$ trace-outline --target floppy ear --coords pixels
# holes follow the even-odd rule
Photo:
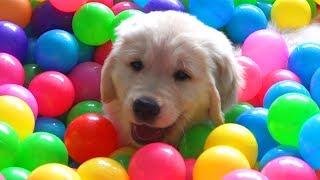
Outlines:
[[[101,79],[101,84],[100,88],[101,98],[102,102],[106,103],[110,103],[112,100],[116,98],[116,95],[115,90],[113,84],[112,77],[112,73],[114,65],[115,60],[111,57],[113,56],[109,56],[106,60],[106,62],[103,66],[102,68]]]
[[[220,96],[215,84],[215,81],[211,75],[210,73],[209,77],[209,81],[210,81],[209,85],[210,103],[209,111],[210,119],[213,120],[216,126],[220,125],[224,123],[224,119],[222,110],[221,109],[221,101]]]

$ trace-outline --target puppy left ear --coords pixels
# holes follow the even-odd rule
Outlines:
[[[113,84],[112,79],[112,72],[114,65],[114,58],[110,57],[106,59],[106,63],[102,67],[100,92],[101,94],[101,99],[103,103],[110,103],[114,98],[115,100],[116,95]]]
[[[224,123],[224,120],[223,113],[221,109],[221,100],[220,95],[217,88],[216,87],[215,82],[212,76],[211,75],[209,76],[210,80],[209,90],[210,98],[210,106],[209,111],[210,119],[214,122],[216,126],[218,126]]]

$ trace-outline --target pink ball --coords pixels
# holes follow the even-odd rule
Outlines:
[[[111,8],[112,7],[114,2],[112,1],[114,0],[88,0],[88,2],[98,2],[103,4]]]
[[[80,8],[80,6],[81,6],[87,2],[87,0],[49,0],[52,5],[59,10],[65,12],[73,12]]]
[[[242,169],[240,170],[236,170],[224,176],[223,180],[268,180],[268,178],[261,173],[257,171],[249,169]]]
[[[0,175],[0,180],[5,180],[4,176],[1,174]]]
[[[137,5],[131,2],[120,2],[116,4],[112,7],[112,10],[114,13],[116,15],[125,10],[132,9],[139,9]]]
[[[12,83],[10,84],[16,84],[23,85],[25,76],[23,67],[18,59],[17,59],[13,56],[6,53],[0,53],[0,85]]]
[[[193,178],[193,170],[196,160],[194,159],[187,159],[185,160],[186,172],[186,180],[192,180]]]
[[[263,174],[269,178],[269,180],[282,180],[286,179],[291,180],[317,180],[317,177],[315,172],[308,164],[301,160],[297,158],[288,156],[282,156],[284,157],[277,158],[269,162],[262,170],[262,174]]]
[[[249,57],[259,65],[262,71],[263,78],[270,72],[277,69],[286,68],[288,60],[288,55],[289,55],[287,46],[285,41],[280,34],[270,30],[260,30],[251,34],[245,41],[242,47],[242,55]]]
[[[262,85],[262,73],[260,67],[253,61],[249,58],[244,56],[240,56],[242,57],[238,57],[238,61],[243,68],[244,70],[244,75],[245,85],[246,86],[239,88],[238,95],[239,101],[243,101],[241,102],[247,101],[255,97],[256,95],[259,91]]]
[[[172,180],[185,180],[186,176],[186,167],[183,159],[179,152],[173,147],[167,144],[161,143],[153,143],[145,146],[138,150],[133,156],[130,163],[129,168],[129,176],[131,180],[165,180],[163,179]]]
[[[0,96],[3,95],[8,95],[17,97],[21,99],[27,103],[32,110],[35,117],[36,118],[37,118],[38,112],[38,105],[36,100],[32,93],[28,90],[22,86],[14,84],[6,84],[0,86]]]
[[[100,89],[101,71],[102,65],[99,64],[94,62],[85,62],[76,66],[71,72],[68,76],[72,82],[74,86],[75,90],[75,102],[78,102],[86,100],[95,100],[100,101]]]

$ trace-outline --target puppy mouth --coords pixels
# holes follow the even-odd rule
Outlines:
[[[137,143],[141,145],[149,144],[150,143],[159,142],[163,140],[167,132],[172,126],[165,128],[159,128],[151,127],[147,125],[141,125],[132,123],[131,128],[131,133],[133,140]]]

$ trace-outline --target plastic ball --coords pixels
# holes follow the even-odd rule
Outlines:
[[[5,168],[0,171],[0,172],[4,177],[5,179],[10,180],[27,180],[30,173],[31,172],[23,168],[17,167],[7,167],[9,168]]]
[[[39,114],[43,116],[52,117],[60,116],[64,113],[69,110],[73,103],[75,94],[74,88],[72,82],[66,76],[61,73],[53,71],[47,71],[36,76],[31,82],[29,86],[29,89],[35,97],[38,103],[39,110]]]
[[[49,0],[52,5],[59,10],[65,12],[73,12],[75,11],[81,6],[87,2],[87,0],[74,0],[70,1],[60,0]]]
[[[121,148],[120,148],[113,152],[109,157],[118,162],[127,170],[129,166],[132,156],[136,151],[137,150],[131,147],[123,147]]]
[[[225,121],[225,123],[235,123],[236,119],[242,114],[248,110],[252,109],[253,107],[252,105],[245,103],[241,103],[239,104],[233,105],[230,109],[226,111],[224,115]]]
[[[79,9],[74,15],[72,24],[73,30],[77,38],[84,43],[88,45],[97,46],[103,44],[109,40],[110,40],[112,34],[111,29],[112,31],[112,22],[114,18],[114,14],[108,7],[104,5],[99,3],[92,2],[86,4]],[[92,17],[96,17],[93,22]]]
[[[305,179],[312,180],[317,180],[317,177],[315,172],[308,164],[301,160],[297,158],[288,156],[284,156],[273,160],[266,165],[262,170],[262,174],[263,174],[270,180],[278,180],[282,179],[299,180]]]
[[[239,6],[235,8],[233,15],[231,19],[226,26],[226,31],[229,38],[235,43],[243,43],[248,36],[254,32],[258,30],[264,29],[267,27],[268,21],[262,10],[257,7],[254,5],[249,4],[245,4]]]
[[[101,3],[109,7],[110,8],[114,5],[114,1],[113,3],[114,0],[88,0],[88,2],[96,2]]]
[[[214,28],[220,28],[224,26],[231,20],[234,10],[234,0],[217,0],[213,1],[209,0],[190,0],[189,3],[189,13],[195,16],[200,20],[206,24]]]
[[[246,56],[250,58],[258,64],[262,71],[262,76],[265,77],[269,73],[275,70],[287,67],[288,57],[288,48],[285,41],[279,33],[269,30],[260,30],[253,33],[247,38],[243,44],[242,49],[242,55]]]
[[[78,41],[79,49],[79,56],[78,63],[82,63],[84,62],[91,61],[93,59],[93,55],[95,48],[92,46],[87,45],[83,43],[80,41]]]
[[[257,95],[253,98],[252,99],[247,101],[248,102],[244,102],[244,103],[248,103],[255,107],[262,107],[262,103],[260,101],[258,97],[259,94]]]
[[[102,67],[100,64],[93,62],[85,62],[78,65],[70,72],[68,76],[72,82],[74,86],[75,90],[75,102],[78,102],[86,100],[95,100],[99,101],[100,99],[100,91],[101,71]]]
[[[186,172],[186,180],[193,180],[192,178],[193,176],[193,172],[194,166],[196,162],[196,160],[194,159],[187,159],[185,160]]]
[[[8,96],[4,95],[6,96],[0,96],[0,120],[9,124],[18,134],[20,140],[24,139],[26,137],[32,133],[34,129],[35,119],[33,113],[31,109],[26,102],[17,97],[12,96]]]
[[[243,68],[244,71],[243,76],[245,82],[245,86],[244,87],[240,87],[238,91],[238,97],[240,102],[244,102],[249,100],[256,96],[260,89],[262,85],[262,73],[260,67],[252,60],[251,59],[244,56],[242,56],[237,58],[238,62]]]
[[[71,122],[67,128],[65,135],[65,143],[67,147],[69,154],[75,162],[81,163],[89,159],[96,157],[101,157],[110,155],[117,147],[117,136],[115,128],[112,125],[110,121],[101,115],[95,114],[85,114],[78,117]]]
[[[123,1],[125,2],[120,2],[114,5],[111,9],[115,15],[118,15],[120,12],[131,9],[137,9],[137,10],[139,9],[137,5],[131,2]]]
[[[112,159],[108,158],[98,157],[100,158],[94,158],[87,161],[82,164],[81,165],[77,170],[77,171],[80,176],[82,180],[91,180],[95,179],[114,180],[129,180],[129,177],[125,169],[116,161]],[[132,178],[131,176],[130,179]]]
[[[94,61],[102,65],[103,65],[105,61],[110,53],[112,49],[112,42],[110,41],[96,48],[95,52],[94,53]]]
[[[221,145],[230,146],[237,149],[238,150],[244,154],[252,168],[255,164],[257,159],[258,153],[258,145],[254,136],[248,129],[243,126],[236,124],[228,123],[230,124],[224,124],[214,129],[209,135],[206,141],[204,150],[205,149],[207,149],[211,147]]]
[[[51,30],[41,35],[38,39],[35,46],[35,58],[37,63],[42,69],[47,71],[52,70],[60,72],[65,73],[69,72],[77,63],[79,56],[79,46],[74,36],[67,32],[63,30]]]
[[[47,0],[30,0],[31,5],[33,9],[35,8],[46,1]]]
[[[28,180],[44,180],[42,179],[51,180],[75,180],[79,180],[81,179],[79,175],[76,171],[69,167],[61,164],[55,163],[48,163],[37,168],[33,171],[32,172],[28,178]]]
[[[66,130],[64,123],[56,119],[52,118],[40,117],[41,118],[37,118],[35,128],[35,132],[45,132],[50,133],[57,136],[58,137],[63,140],[64,138],[65,128]]]
[[[25,77],[24,72],[24,70],[21,64],[15,57],[10,55],[6,53],[0,53],[0,85],[11,83],[14,84],[22,85],[24,82]]]
[[[320,66],[320,45],[317,44],[308,43],[297,46],[290,55],[289,60],[288,68],[293,72],[299,76],[301,80],[303,85],[307,88],[309,88],[310,83],[312,76],[315,72]]]
[[[230,173],[225,176],[224,176],[223,180],[268,180],[268,178],[261,173],[257,171],[248,169],[242,169],[240,170],[236,170]]]
[[[152,11],[166,11],[168,10],[183,11],[181,12],[185,11],[184,5],[178,0],[149,0],[145,6],[144,7],[144,12],[148,13]]]
[[[306,88],[302,85],[294,81],[288,80],[284,80],[286,81],[281,81],[271,86],[267,92],[266,93],[264,99],[264,106],[265,108],[269,108],[274,101],[279,97],[282,95],[289,93],[299,93],[307,96],[310,97],[310,94]]]
[[[0,45],[0,52],[3,53],[7,53],[11,55],[16,57],[20,62],[24,62],[25,58],[27,57],[28,47],[28,40],[25,33],[22,28],[21,28],[15,24],[5,21],[0,21],[0,40],[1,38]],[[0,2],[9,2],[6,0],[2,1]]]
[[[320,92],[319,94],[320,90],[320,67],[313,75],[311,79],[310,88],[310,92],[312,97],[317,104],[320,105]]]
[[[313,0],[306,0],[308,3],[311,9],[311,12],[312,18],[316,16],[317,14],[317,5],[315,1]]]
[[[270,21],[271,15],[272,4],[264,2],[258,1],[256,5],[262,10],[265,15],[268,21],[269,19]]]
[[[34,54],[34,46],[35,48],[36,39],[32,38],[28,38],[28,48],[27,57],[24,61],[24,64],[30,64],[35,63]]]
[[[51,3],[47,1],[41,4],[33,10],[33,13],[31,21],[31,26],[32,30],[36,35],[40,35],[45,32],[50,30],[59,29],[71,32],[72,28],[71,25],[73,14],[74,13],[68,13],[60,11],[51,5]]]
[[[297,147],[298,143],[299,133],[303,124],[311,117],[316,114],[319,113],[319,109],[316,103],[309,97],[301,94],[294,93],[290,93],[281,96],[274,101],[271,106],[269,110],[268,119],[268,128],[273,138],[281,144],[286,145]]]
[[[0,3],[0,19],[12,22],[22,27],[26,27],[30,21],[32,12],[32,8],[30,3],[29,0],[1,0]]]
[[[281,29],[287,29],[300,28],[305,26],[309,24],[311,19],[311,9],[307,1],[305,0],[277,0],[273,5],[271,13],[271,18],[274,23]]]
[[[145,146],[138,150],[133,156],[131,160],[129,167],[129,173],[130,179],[134,180],[147,179],[160,180],[164,179],[185,180],[186,176],[186,169],[184,161],[182,157],[178,151],[173,147],[169,145],[162,143],[153,143]]]
[[[244,155],[238,150],[232,147],[228,146],[216,146],[210,148],[203,152],[197,160],[194,167],[193,174],[193,179],[195,180],[216,179],[221,179],[227,174],[235,170],[240,169],[250,169],[250,165],[248,161]]]
[[[36,64],[27,64],[25,65],[24,66],[25,79],[24,86],[27,87],[28,87],[31,81],[34,77],[42,72],[41,68]]]
[[[320,131],[320,114],[317,114],[309,119],[309,120],[305,122],[301,129],[299,139],[299,150],[304,160],[314,169],[320,169],[320,154],[318,153],[320,150],[320,143],[317,137]]]
[[[207,123],[200,123],[202,124],[197,124],[186,130],[181,140],[180,141],[178,148],[180,152],[184,158],[197,158],[203,151],[204,145],[207,138],[210,133],[213,129],[215,127],[211,124]]]
[[[100,102],[96,101],[85,101],[81,102],[72,107],[72,109],[68,112],[66,124],[68,125],[69,124],[76,118],[81,115],[88,113],[95,113],[102,114],[103,110],[102,109],[102,105]]]
[[[1,142],[0,147],[0,159],[1,157],[0,165],[0,169],[2,169],[8,167],[13,166],[15,162],[15,156],[18,150],[19,146],[19,140],[18,135],[10,125],[0,121],[0,138]]]
[[[147,4],[149,0],[134,0],[132,1],[140,7],[143,7]]]

